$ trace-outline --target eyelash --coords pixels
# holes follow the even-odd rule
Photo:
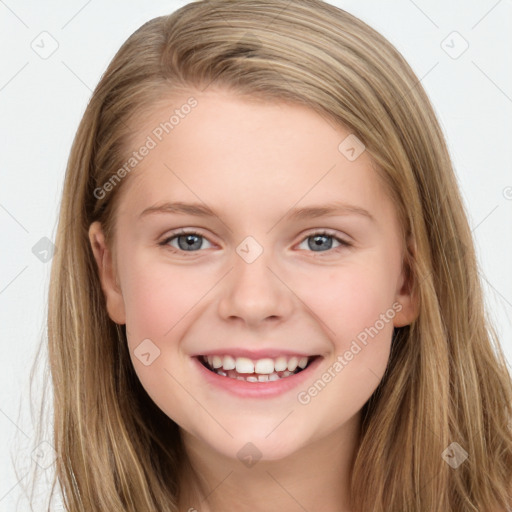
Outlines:
[[[344,249],[352,247],[352,244],[336,236],[328,230],[321,230],[307,234],[301,241],[300,244],[309,238],[317,236],[326,236],[332,238],[341,244],[340,246],[329,250],[316,253],[313,251],[307,251],[321,257],[325,253],[329,254]],[[189,235],[194,235],[207,240],[207,237],[196,231],[190,230],[191,231],[183,230],[173,233],[171,236],[167,237],[157,245],[167,247],[171,252],[175,253],[184,254],[188,253],[201,252],[201,250],[195,251],[185,251],[166,245],[172,240],[180,236]]]

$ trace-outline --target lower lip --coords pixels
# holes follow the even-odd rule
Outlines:
[[[319,365],[323,357],[318,356],[305,369],[298,373],[274,381],[260,382],[249,382],[222,376],[206,368],[196,356],[192,358],[200,373],[206,380],[209,383],[228,392],[240,397],[248,398],[271,398],[285,393],[297,387],[310,377]]]

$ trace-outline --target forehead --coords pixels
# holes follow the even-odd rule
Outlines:
[[[127,155],[149,146],[124,185],[123,193],[131,210],[141,212],[144,208],[167,199],[230,205],[239,213],[267,209],[274,203],[288,209],[297,203],[317,203],[348,199],[368,205],[382,197],[382,187],[369,156],[364,150],[354,159],[347,158],[346,149],[353,136],[347,129],[331,123],[314,111],[304,106],[283,102],[266,102],[253,98],[239,97],[223,91],[210,91],[206,94],[192,91],[173,95],[161,100],[144,113],[144,121],[139,123]],[[193,103],[189,98],[194,98],[195,107],[182,108]]]

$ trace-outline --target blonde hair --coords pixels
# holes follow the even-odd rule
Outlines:
[[[419,316],[411,325],[395,329],[388,369],[375,392],[364,406],[360,442],[352,473],[351,488],[353,511],[497,511],[511,504],[512,434],[508,426],[512,416],[512,381],[495,331],[486,315],[471,233],[443,135],[427,95],[407,62],[384,37],[354,16],[321,0],[217,0],[191,2],[172,14],[147,21],[123,44],[96,87],[76,134],[67,167],[52,265],[48,311],[48,347],[54,399],[53,443],[58,455],[52,490],[59,481],[67,511],[178,511],[179,473],[186,460],[177,425],[151,401],[136,376],[128,352],[125,328],[109,319],[87,231],[92,221],[101,221],[110,247],[114,239],[116,206],[127,177],[99,200],[93,191],[108,181],[126,160],[134,120],[171,91],[222,87],[237,94],[269,101],[286,101],[308,106],[333,123],[347,128],[363,142],[397,207],[408,248],[405,261],[420,304]],[[470,455],[456,470],[443,460],[442,452],[455,441]]]

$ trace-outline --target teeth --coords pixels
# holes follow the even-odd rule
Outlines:
[[[287,359],[284,357],[278,357],[275,361],[275,370],[278,371],[283,371],[287,369]]]
[[[274,372],[274,363],[273,359],[269,358],[264,358],[266,359],[261,359],[256,362],[255,367],[255,373],[264,374],[270,374]]]
[[[242,357],[236,359],[236,371],[239,373],[253,373],[254,371],[254,363],[250,359]]]
[[[264,358],[254,361],[245,357],[241,357],[235,358],[229,355],[216,355],[212,356],[202,356],[203,361],[208,363],[210,368],[220,375],[247,381],[252,382],[261,382],[274,381],[291,375],[305,368],[309,361],[310,357],[293,357],[280,356],[275,359],[269,358]],[[237,374],[245,374],[244,376]]]
[[[224,370],[230,370],[235,369],[236,365],[235,359],[232,357],[228,355],[225,355],[223,361],[223,365],[222,365]]]
[[[291,372],[292,372],[297,368],[298,364],[298,359],[297,357],[293,357],[289,360],[287,368]]]

